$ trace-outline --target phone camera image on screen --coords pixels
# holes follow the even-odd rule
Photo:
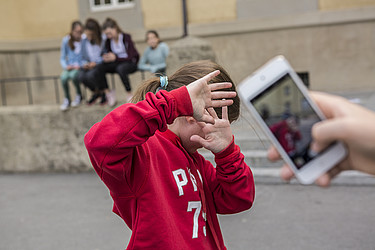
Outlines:
[[[317,155],[310,150],[310,145],[312,140],[311,131],[313,125],[321,120],[294,82],[290,75],[286,74],[275,83],[251,101],[253,105],[263,119],[274,136],[282,147],[292,160],[297,168],[300,169]]]

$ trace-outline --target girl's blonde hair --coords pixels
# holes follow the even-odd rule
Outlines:
[[[213,79],[212,79],[211,83],[224,82],[232,82],[232,87],[224,90],[236,91],[236,87],[229,75],[221,66],[211,61],[204,60],[190,63],[183,66],[172,75],[168,77],[168,84],[166,88],[167,92],[189,84],[216,70],[220,70],[221,73]],[[160,85],[160,77],[153,77],[143,83],[137,90],[135,94],[132,99],[132,103],[136,103],[145,99],[146,92],[151,92],[156,93],[158,88]],[[240,111],[240,101],[238,95],[232,99],[234,104],[228,107],[228,111],[229,121],[232,122],[238,119]],[[221,108],[214,108],[219,117],[221,117]]]

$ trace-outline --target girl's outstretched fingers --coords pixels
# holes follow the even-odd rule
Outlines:
[[[229,106],[233,104],[233,100],[229,99],[224,99],[226,100],[212,100],[212,107],[220,107]],[[232,97],[234,97],[233,95]],[[228,98],[227,96],[226,98]]]
[[[219,119],[216,112],[215,111],[212,107],[211,107],[207,109],[208,113],[215,119]]]
[[[216,70],[208,74],[201,78],[203,80],[207,82],[207,83],[213,79],[215,77],[220,74],[220,71],[218,70]]]
[[[193,116],[197,121],[201,121],[210,123],[214,123],[213,117],[209,116],[204,112],[206,108],[213,107],[219,107],[231,105],[233,104],[233,100],[227,98],[232,98],[236,96],[236,91],[215,91],[218,90],[229,88],[233,85],[229,82],[209,83],[212,79],[220,73],[220,71],[216,70],[197,80],[187,86],[193,108]]]
[[[218,107],[229,106],[233,104],[233,100],[227,98],[232,98],[236,97],[237,93],[234,91],[216,91],[214,90],[226,89],[231,87],[233,83],[227,82],[219,82],[221,83],[217,83],[209,84],[209,86],[211,91],[212,107]]]
[[[211,114],[207,111],[209,110],[205,109],[200,121],[203,122],[211,124],[214,124],[215,122],[215,118],[211,116]]]
[[[228,112],[228,106],[223,106],[222,109],[222,119],[229,121]]]

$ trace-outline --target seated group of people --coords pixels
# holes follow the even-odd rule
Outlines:
[[[75,107],[81,104],[83,100],[80,85],[82,83],[92,91],[92,97],[86,102],[90,105],[94,104],[98,101],[103,105],[107,104],[112,107],[116,104],[116,98],[114,92],[109,89],[106,77],[106,73],[118,73],[127,92],[127,99],[129,102],[132,97],[132,91],[128,75],[138,70],[147,71],[157,74],[164,74],[166,67],[166,59],[169,53],[169,49],[166,43],[160,41],[157,31],[151,30],[146,33],[146,40],[149,45],[141,58],[129,34],[123,32],[115,20],[107,18],[101,27],[95,19],[88,18],[84,26],[79,20],[72,23],[70,34],[64,37],[62,41],[60,62],[63,69],[61,76],[61,81],[64,92],[64,99],[60,109],[64,111],[70,107]],[[74,100],[71,100],[68,83],[70,79],[73,83],[76,90],[76,96]]]

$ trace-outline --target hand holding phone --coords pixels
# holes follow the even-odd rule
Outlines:
[[[348,156],[341,162],[318,178],[315,182],[318,186],[326,187],[330,185],[331,180],[341,172],[347,170],[354,170],[373,175],[375,175],[375,148],[373,143],[375,140],[375,112],[374,112],[359,105],[351,102],[341,97],[325,93],[314,92],[310,93],[312,98],[320,108],[327,118],[326,121],[319,123],[314,126],[312,131],[313,141],[313,146],[318,151],[322,150],[333,141],[340,140],[347,146]],[[284,180],[289,180],[294,177],[294,173],[286,163],[282,168],[280,174]],[[279,160],[282,157],[272,145],[268,151],[268,158],[273,161]]]
[[[328,171],[346,156],[346,149],[342,143],[338,142],[334,142],[321,152],[317,152],[311,149],[312,138],[311,131],[314,124],[325,119],[323,114],[309,96],[308,92],[300,79],[284,57],[278,56],[271,60],[252,75],[247,78],[239,85],[238,90],[240,98],[253,115],[273,144],[283,159],[290,167],[299,181],[304,184],[312,184],[319,176]]]

